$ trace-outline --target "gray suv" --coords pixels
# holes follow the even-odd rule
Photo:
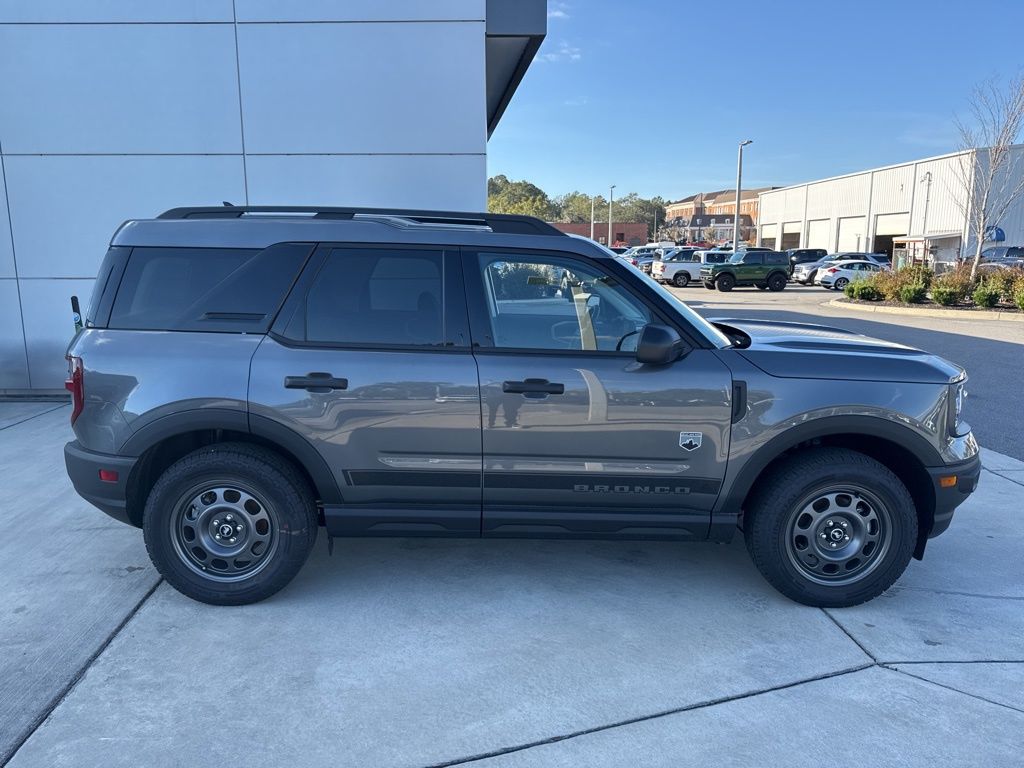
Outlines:
[[[67,471],[80,495],[111,516],[141,528],[154,564],[169,583],[191,598],[215,604],[249,604],[282,589],[302,567],[322,526],[329,538],[343,536],[577,537],[727,541],[741,528],[754,562],[768,581],[793,600],[816,606],[849,606],[887,590],[974,489],[980,472],[979,449],[961,414],[966,376],[961,368],[931,354],[828,327],[755,320],[704,320],[657,283],[592,241],[570,237],[531,217],[360,208],[176,208],[152,220],[127,221],[112,237],[81,329],[67,349],[75,440],[65,447]]]

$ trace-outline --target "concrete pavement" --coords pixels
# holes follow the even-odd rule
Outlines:
[[[739,765],[1019,765],[1024,713],[1024,568],[1020,567],[1024,462],[986,451],[980,489],[958,512],[951,527],[886,595],[858,608],[826,612],[797,605],[776,594],[751,566],[741,545],[679,545],[670,543],[443,540],[340,540],[331,559],[322,540],[301,576],[277,596],[256,606],[217,608],[194,603],[162,584],[148,563],[139,531],[110,521],[76,497],[65,478],[59,449],[67,438],[67,407],[8,417],[0,404],[0,454],[8,526],[0,545],[0,759],[18,767],[175,765],[436,766],[476,761],[497,766]]]

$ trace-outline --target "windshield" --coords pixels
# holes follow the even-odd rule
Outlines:
[[[694,311],[669,290],[638,268],[628,262],[622,262],[644,281],[648,286],[662,297],[700,333],[703,337],[717,348],[722,349],[733,346],[728,338],[714,326]]]

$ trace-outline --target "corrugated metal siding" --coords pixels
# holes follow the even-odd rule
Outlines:
[[[858,233],[861,248],[868,247],[868,235],[905,235],[916,236],[948,232],[959,233],[965,229],[965,215],[960,204],[966,197],[960,172],[961,154],[917,161],[837,178],[813,182],[764,193],[760,197],[759,219],[762,237],[778,237],[793,222],[802,222],[805,233],[805,246],[845,250],[856,250]],[[1024,244],[1024,197],[998,221],[992,221],[1006,232],[1006,244]],[[1013,153],[1013,173],[1018,177],[1024,173],[1024,146],[1018,146]],[[931,172],[930,192],[925,178]],[[925,199],[929,211],[925,223]]]

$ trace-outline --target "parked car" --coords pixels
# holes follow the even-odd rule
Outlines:
[[[590,240],[566,235],[536,218],[492,214],[327,208],[228,207],[179,209],[123,224],[112,237],[80,330],[67,347],[73,440],[64,447],[66,468],[76,491],[106,514],[141,528],[147,551],[166,582],[187,596],[213,604],[244,604],[266,598],[288,584],[306,561],[322,525],[327,536],[588,537],[728,541],[740,525],[755,566],[783,594],[808,605],[838,607],[863,603],[889,588],[975,488],[980,472],[979,448],[963,416],[965,371],[934,355],[833,328],[768,320],[706,320],[625,260]],[[737,272],[750,257],[789,269],[785,253],[745,253],[727,267]]]
[[[826,288],[834,288],[841,291],[851,282],[858,279],[864,279],[875,273],[881,271],[886,268],[872,261],[860,260],[846,260],[827,265],[819,269],[816,282]]]
[[[801,264],[814,262],[818,262],[827,256],[827,250],[818,248],[805,248],[801,249],[790,249],[786,251],[794,268]]]
[[[788,255],[784,252],[749,249],[734,253],[722,264],[705,265],[701,267],[699,274],[705,288],[727,292],[738,286],[754,286],[762,290],[780,291],[784,289],[789,279],[791,267]]]
[[[998,262],[1010,259],[1024,259],[1024,246],[993,246],[982,250],[982,261]]]
[[[730,255],[728,252],[718,252],[707,250],[694,250],[689,253],[689,259],[685,258],[685,249],[680,249],[681,258],[674,258],[670,260],[663,260],[660,264],[656,262],[652,270],[652,276],[661,282],[670,283],[680,288],[685,287],[692,281],[699,279],[700,268],[706,264],[724,263]]]
[[[884,266],[891,266],[891,258],[884,254],[868,254],[860,252],[842,252],[844,253],[829,254],[813,262],[806,262],[795,266],[792,273],[792,280],[803,285],[817,284],[817,276],[824,265],[832,266],[843,261],[869,261]]]

